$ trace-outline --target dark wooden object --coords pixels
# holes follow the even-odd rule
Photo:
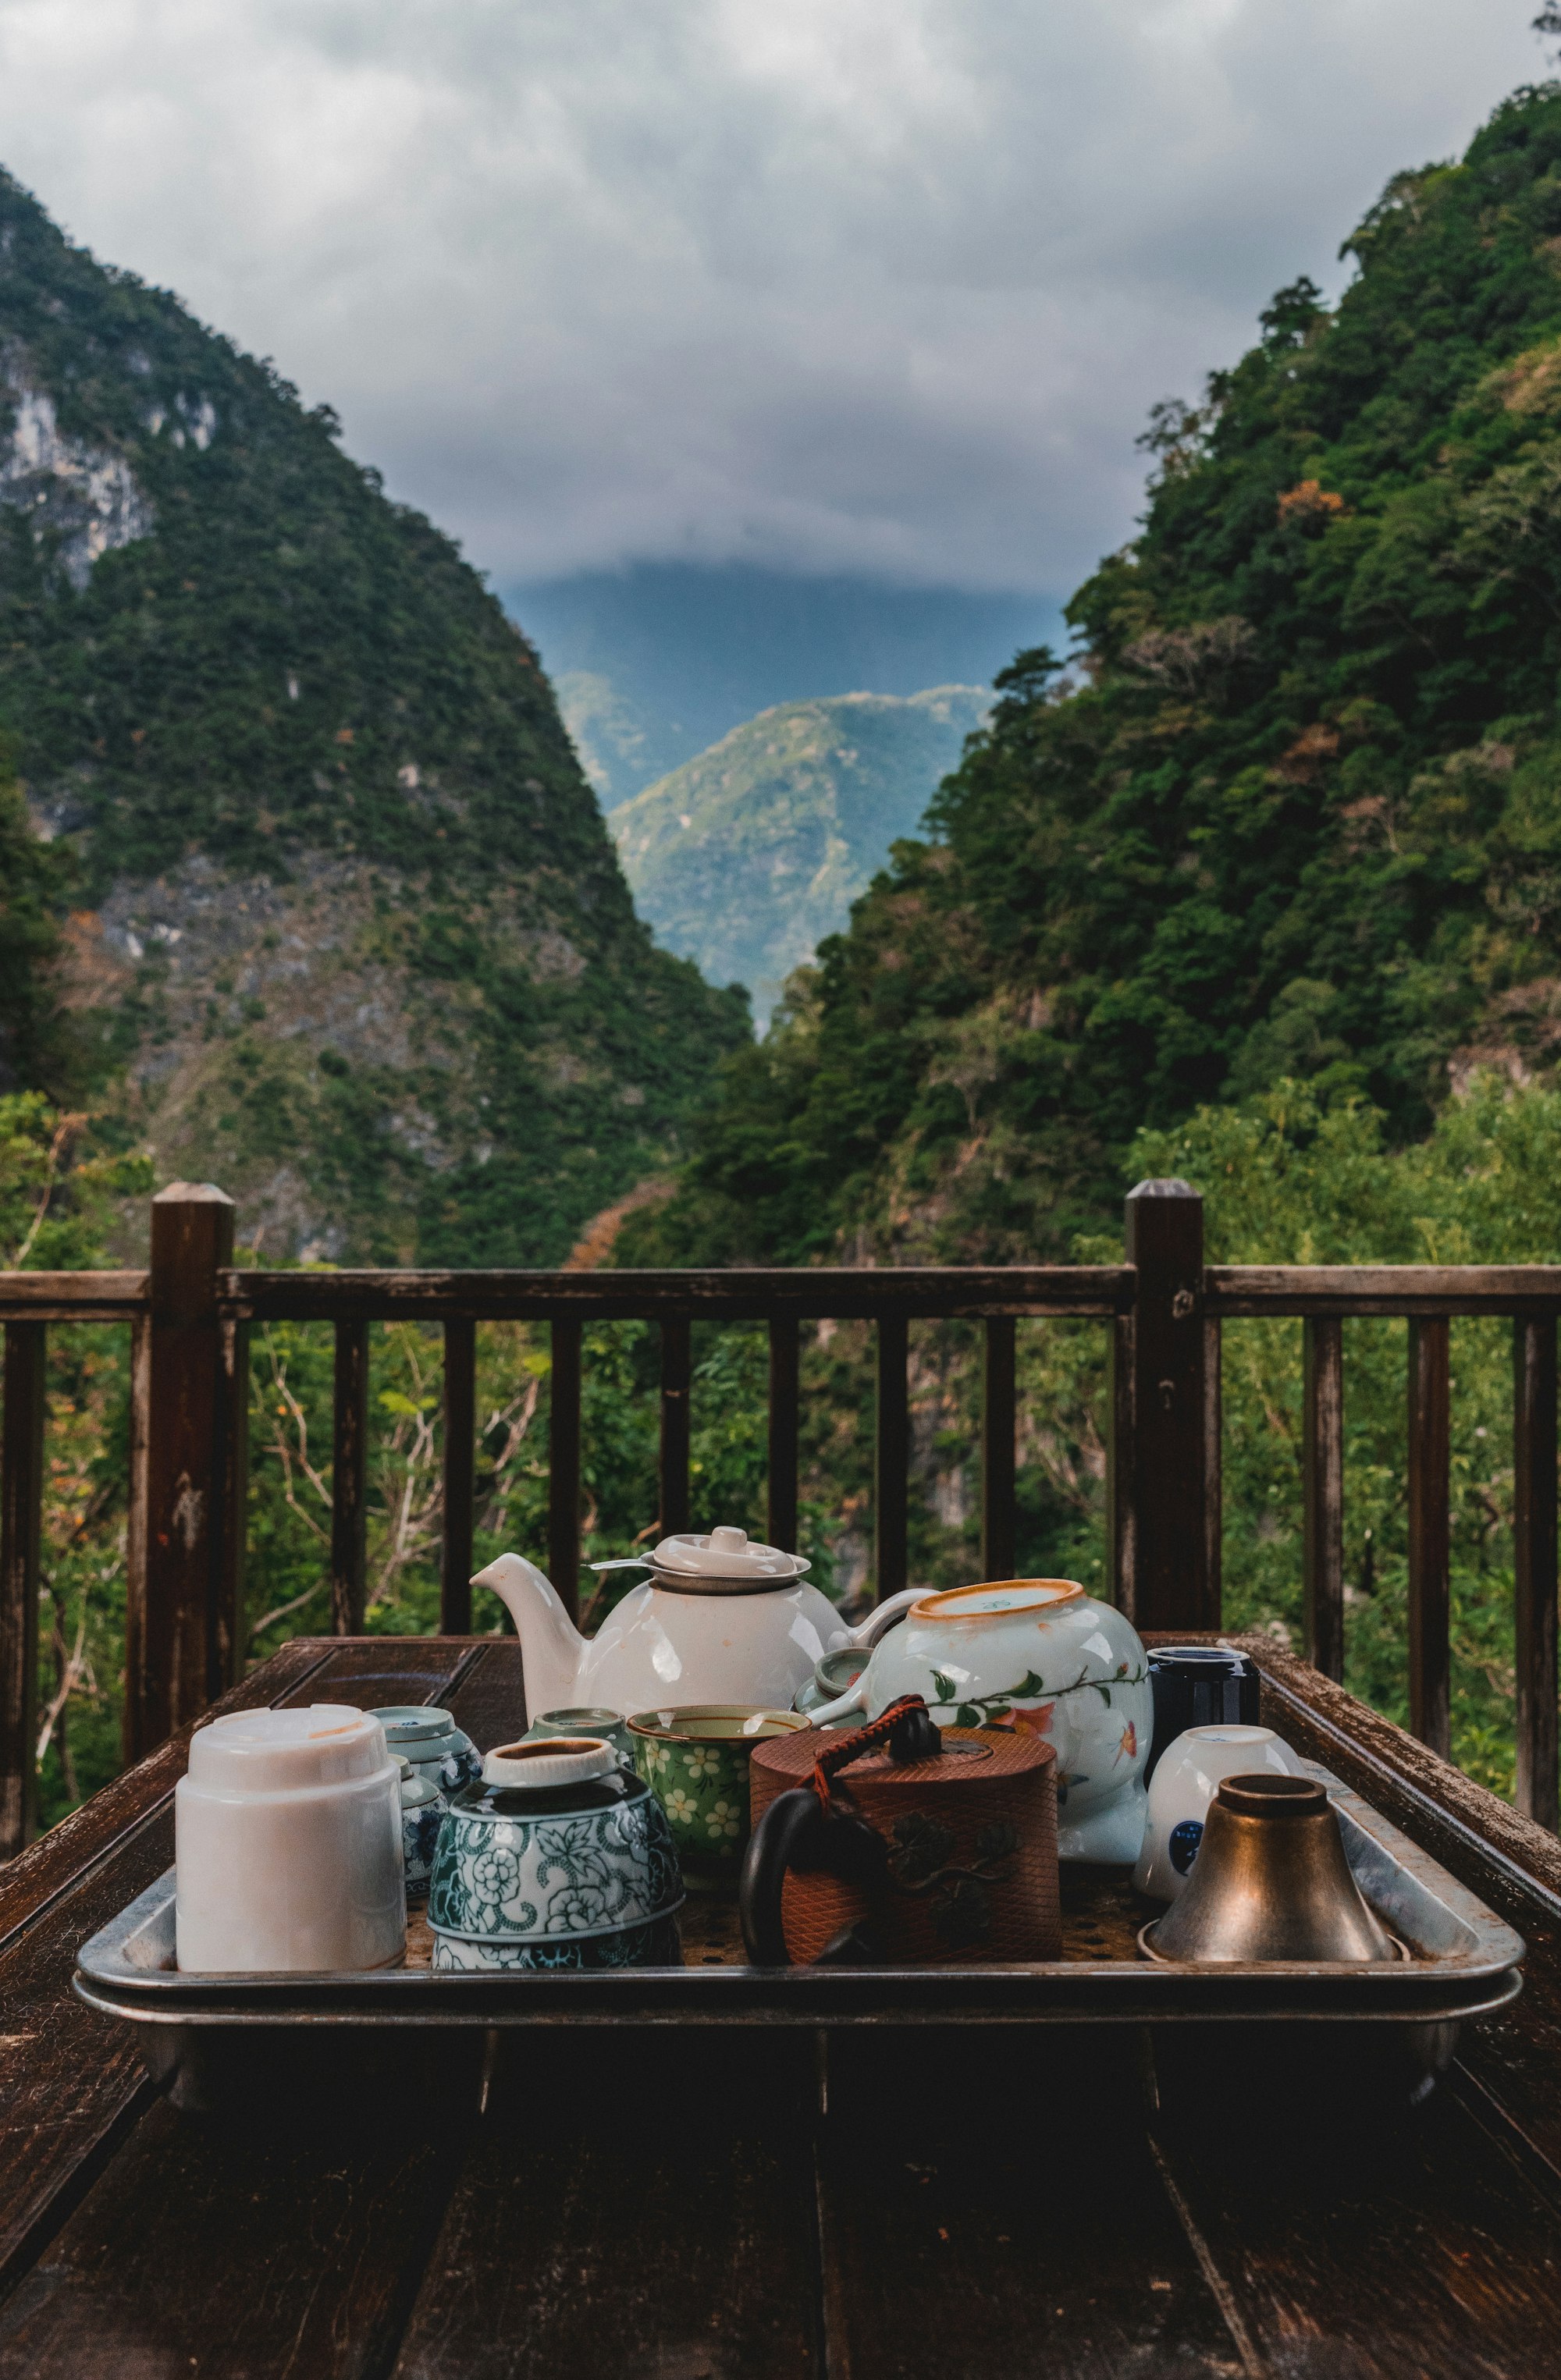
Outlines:
[[[985,1580],[1004,1580],[1013,1576],[1016,1556],[1016,1329],[1012,1317],[989,1318],[984,1327],[982,1468],[982,1573]]]
[[[367,1428],[369,1355],[369,1325],[360,1318],[337,1321],[335,1331],[332,1540],[332,1633],[343,1635],[362,1633],[364,1615],[367,1487]]]
[[[691,1364],[690,1326],[687,1320],[669,1317],[660,1325],[661,1351],[659,1476],[662,1534],[686,1533],[689,1527],[689,1478]],[[702,1522],[705,1528],[714,1524],[713,1517]]]
[[[43,1481],[46,1330],[42,1321],[9,1322],[5,1328],[3,1472],[0,1488],[0,1857],[12,1857],[32,1836],[36,1820],[35,1742],[38,1725],[37,1669],[41,1507]]]
[[[444,2086],[423,2043],[397,2040],[393,2076],[250,2106],[239,2121],[181,2118],[154,2096],[120,2032],[68,1995],[75,1946],[166,1864],[182,1741],[171,1742],[0,1874],[0,2380],[201,2379],[486,2380],[533,2370],[581,2374],[609,2361],[659,2375],[892,2380],[924,2372],[1042,2371],[1071,2380],[1350,2374],[1352,2380],[1546,2380],[1561,2372],[1561,2265],[1554,2254],[1561,2140],[1561,1845],[1302,1663],[1255,1639],[1268,1716],[1303,1753],[1323,1759],[1515,1923],[1531,1944],[1526,1995],[1495,2021],[1467,2028],[1458,2065],[1422,2107],[1287,2088],[1285,2055],[1168,2027],[1157,2037],[1031,2035],[1008,2028],[789,2035],[573,2029],[550,2035],[545,2060],[518,2036]],[[313,1640],[288,1645],[229,1700],[441,1701],[484,1745],[523,1725],[518,1650],[511,1641]],[[1035,2188],[1060,2139],[1069,2144],[1067,2189]]]
[[[1308,1318],[1304,1332],[1303,1551],[1305,1633],[1307,1656],[1325,1675],[1342,1680],[1344,1655],[1343,1502],[1343,1395],[1342,1326],[1336,1318]]]
[[[468,1633],[470,1627],[476,1415],[475,1411],[475,1324],[469,1318],[455,1318],[444,1324],[443,1428],[444,1530],[441,1573],[441,1630],[453,1635]]]
[[[224,1501],[229,1480],[229,1383],[218,1296],[218,1272],[232,1262],[233,1202],[211,1185],[180,1183],[158,1194],[152,1204],[151,1326],[146,1526],[140,1539],[140,1565],[128,1570],[126,1733],[129,1751],[144,1753],[204,1708],[229,1681],[237,1661],[235,1586],[237,1572],[230,1540],[236,1519]]]
[[[799,1522],[799,1331],[795,1317],[773,1318],[769,1326],[769,1380],[767,1526],[769,1542],[787,1551],[796,1551]]]
[[[908,1503],[909,1470],[909,1340],[907,1318],[897,1314],[880,1317],[877,1331],[876,1447],[874,1515],[876,1597],[880,1602],[901,1590],[908,1582]]]
[[[1514,1506],[1517,1799],[1518,1809],[1554,1832],[1557,1826],[1557,1382],[1555,1318],[1518,1318],[1514,1324]]]
[[[564,1315],[552,1322],[552,1363],[550,1378],[549,1495],[549,1577],[572,1617],[578,1613],[580,1552],[581,1362],[581,1324],[577,1318]]]
[[[1173,1179],[1140,1182],[1127,1199],[1127,1255],[1136,1269],[1137,1294],[1129,1318],[1117,1327],[1114,1348],[1113,1439],[1108,1488],[1116,1599],[1140,1628],[1218,1626],[1219,1614],[1210,1589],[1201,1198],[1183,1181]]]
[[[1445,1318],[1416,1318],[1409,1324],[1408,1443],[1409,1673],[1411,1724],[1414,1733],[1435,1751],[1445,1754],[1449,1741],[1449,1330]]]

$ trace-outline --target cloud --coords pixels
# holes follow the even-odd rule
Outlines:
[[[1543,71],[1520,0],[0,0],[0,155],[79,239],[163,285],[343,414],[348,444],[503,581],[653,558],[728,561],[974,588],[1066,588],[1129,530],[1142,480],[1131,442],[1150,405],[1239,353],[1271,289],[1302,271],[1338,286],[1337,244],[1394,171],[1453,152],[1507,89]]]

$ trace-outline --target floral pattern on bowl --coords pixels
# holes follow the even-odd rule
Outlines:
[[[372,1715],[382,1720],[390,1754],[406,1758],[416,1774],[426,1778],[448,1798],[482,1779],[483,1760],[470,1737],[457,1725],[449,1712],[428,1705],[379,1707]]]
[[[681,1946],[677,1916],[673,1915],[597,1936],[556,1941],[471,1939],[442,1933],[435,1935],[431,1966],[435,1973],[471,1973],[601,1970],[637,1966],[677,1966],[681,1961]]]
[[[667,1824],[652,1794],[630,1786],[627,1798],[598,1808],[530,1816],[454,1804],[440,1837],[430,1889],[429,1922],[435,1932],[476,1940],[584,1938],[647,1925],[670,1914],[682,1901],[682,1885]]]

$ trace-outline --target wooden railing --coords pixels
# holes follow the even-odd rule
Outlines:
[[[790,1546],[797,1529],[800,1324],[819,1318],[864,1318],[876,1326],[875,1592],[882,1598],[907,1584],[909,1470],[909,1327],[916,1319],[961,1317],[982,1323],[982,1573],[1004,1578],[1015,1566],[1016,1320],[1030,1317],[1096,1317],[1109,1326],[1112,1364],[1107,1501],[1110,1591],[1141,1629],[1217,1628],[1221,1618],[1221,1325],[1230,1317],[1304,1318],[1303,1566],[1306,1653],[1330,1677],[1341,1676],[1344,1648],[1342,1318],[1397,1315],[1409,1319],[1409,1682],[1414,1731],[1445,1753],[1449,1727],[1448,1318],[1503,1315],[1514,1321],[1518,1803],[1528,1815],[1556,1827],[1556,1318],[1561,1310],[1561,1267],[1204,1267],[1201,1199],[1185,1182],[1143,1183],[1127,1198],[1124,1266],[613,1271],[276,1271],[233,1268],[233,1205],[210,1185],[176,1184],[153,1199],[148,1272],[0,1274],[6,1351],[0,1560],[0,1855],[25,1841],[32,1827],[45,1333],[51,1322],[127,1321],[132,1354],[125,1743],[129,1758],[152,1749],[231,1682],[238,1657],[248,1439],[248,1330],[256,1321],[330,1322],[335,1331],[331,1624],[345,1634],[363,1627],[369,1325],[407,1319],[443,1327],[444,1511],[441,1631],[470,1629],[477,1322],[507,1318],[548,1325],[551,1336],[548,1569],[573,1607],[580,1559],[580,1393],[583,1326],[614,1318],[654,1321],[660,1333],[660,1524],[667,1531],[689,1526],[690,1324],[762,1321],[769,1334],[768,1536]]]

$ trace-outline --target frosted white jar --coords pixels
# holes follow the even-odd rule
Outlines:
[[[190,1742],[189,1771],[176,1788],[177,1957],[179,1969],[193,1972],[286,1972],[369,1969],[391,1964],[405,1954],[406,1913],[398,1777],[380,1720],[352,1706],[325,1705],[229,1714],[197,1731]]]

